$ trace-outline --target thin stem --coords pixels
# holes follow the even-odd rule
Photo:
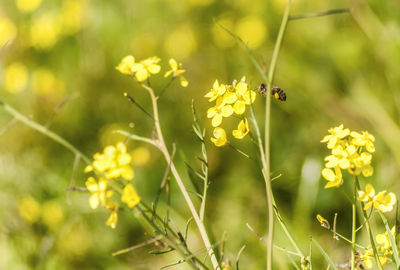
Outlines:
[[[349,13],[350,11],[350,9],[346,8],[342,9],[334,9],[326,11],[313,13],[302,15],[293,15],[289,17],[289,19],[290,21],[295,20],[311,18],[319,17],[324,16],[337,14],[344,13]]]
[[[356,192],[357,194],[357,189],[355,175],[353,177],[353,193],[352,212],[352,247],[351,266],[351,270],[354,270],[355,268],[355,257],[356,237],[356,207],[357,197]]]
[[[201,236],[209,255],[214,269],[220,269],[219,264],[210,241],[207,234],[205,227],[198,214],[193,203],[173,162],[166,146],[161,129],[159,119],[158,110],[157,99],[152,88],[144,84],[140,84],[149,94],[151,98],[153,107],[154,122],[158,140],[157,143],[158,147],[163,154],[168,164],[171,164],[171,171],[179,187],[190,210],[198,228]]]
[[[267,259],[267,270],[272,270],[272,261],[274,224],[273,205],[273,196],[270,177],[270,115],[271,95],[266,95],[265,116],[265,138],[264,145],[265,149],[264,154],[262,158],[264,167],[264,173],[266,189],[266,193],[268,206],[268,225],[269,223],[268,232]],[[278,56],[288,21],[290,8],[291,4],[291,0],[287,0],[286,6],[278,34],[269,68],[268,78],[267,85],[267,89],[271,89],[275,71]]]
[[[57,134],[51,131],[44,126],[27,117],[6,103],[0,101],[0,105],[4,108],[6,112],[13,116],[19,121],[25,124],[35,130],[43,134],[62,145],[66,148],[68,149],[76,155],[80,156],[85,163],[89,164],[91,163],[89,158],[70,143],[63,138]]]

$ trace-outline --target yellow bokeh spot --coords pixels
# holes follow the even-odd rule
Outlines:
[[[91,238],[89,237],[90,233],[88,229],[82,223],[75,225],[67,231],[63,231],[59,238],[59,241],[57,241],[59,250],[62,251],[62,256],[76,260],[76,259],[85,255],[89,247]]]
[[[197,43],[193,32],[188,25],[185,25],[180,27],[174,31],[166,38],[165,43],[165,49],[168,55],[170,55],[179,59],[183,59],[187,57],[193,53],[197,48]]]
[[[100,142],[102,147],[104,147],[108,145],[116,144],[117,142],[125,140],[125,136],[121,134],[114,132],[117,130],[122,130],[126,129],[126,124],[118,123],[113,123],[102,127],[100,133]]]
[[[40,214],[40,204],[33,198],[29,196],[23,198],[19,200],[18,205],[18,210],[22,218],[26,221],[30,223],[34,223],[39,220]]]
[[[218,19],[217,22],[212,25],[212,30],[211,28],[214,43],[220,48],[228,48],[233,46],[236,44],[235,41],[231,35],[229,34],[223,29],[220,27],[222,26],[228,29],[233,29],[233,21],[231,17],[232,16],[226,15]]]
[[[48,201],[42,205],[42,219],[43,223],[51,229],[55,229],[61,224],[64,219],[64,213],[63,209],[60,204],[54,201]]]
[[[30,38],[32,46],[38,49],[49,49],[55,45],[59,38],[61,28],[60,19],[56,13],[49,11],[42,14],[38,17],[34,19],[30,29]]]
[[[13,22],[7,18],[3,17],[5,18],[0,18],[0,48],[7,42],[12,40],[16,37],[17,33],[17,29]]]
[[[192,6],[206,6],[211,4],[216,0],[188,0],[188,3]]]
[[[260,46],[264,41],[267,37],[268,34],[265,22],[259,18],[252,16],[247,17],[243,18],[237,23],[236,28],[236,34],[247,44],[250,49],[254,49]]]
[[[58,93],[63,92],[64,88],[63,82],[57,79],[52,72],[48,69],[42,68],[40,68],[33,71],[32,76],[32,83],[33,91],[37,94],[43,94],[43,95],[51,93]]]
[[[19,11],[27,13],[29,13],[37,9],[40,4],[41,4],[42,0],[16,0],[16,5],[19,10]]]
[[[142,166],[148,163],[151,157],[150,152],[147,147],[139,147],[137,148],[131,152],[132,159],[132,163],[137,166]]]
[[[11,64],[5,69],[5,88],[8,92],[12,93],[16,93],[21,91],[26,87],[28,79],[28,71],[26,67],[26,66],[19,62],[15,62]]]
[[[68,34],[74,34],[82,28],[84,24],[84,13],[85,9],[86,1],[82,0],[67,0],[69,1],[64,1],[60,11],[60,17],[62,28],[63,33]]]

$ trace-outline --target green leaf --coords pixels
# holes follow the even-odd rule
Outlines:
[[[324,256],[326,260],[330,265],[333,268],[331,269],[337,270],[337,266],[336,265],[325,251],[315,239],[311,238],[311,239],[315,245],[320,251],[323,256]]]

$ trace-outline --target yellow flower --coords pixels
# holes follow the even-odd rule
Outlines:
[[[129,185],[126,185],[123,191],[122,197],[121,198],[122,202],[124,202],[131,208],[135,207],[140,201],[141,199],[139,195],[137,193],[132,184],[127,184]]]
[[[160,67],[157,63],[161,60],[157,57],[151,57],[143,60],[139,62],[135,62],[135,60],[133,56],[129,55],[122,59],[120,63],[116,68],[119,71],[123,74],[130,75],[135,75],[136,79],[140,82],[141,82],[147,79],[150,75],[151,74],[155,74],[159,73],[160,69]]]
[[[60,92],[62,92],[64,88],[63,82],[59,80],[56,78],[51,70],[44,68],[37,68],[32,74],[32,86],[35,93],[40,94],[50,94]]]
[[[28,13],[33,11],[41,4],[42,0],[17,0],[16,3],[17,8],[22,12]]]
[[[18,210],[22,218],[26,221],[30,223],[34,223],[39,220],[40,212],[40,204],[33,198],[29,196],[24,198],[23,198],[18,201]]]
[[[216,127],[213,132],[214,138],[211,138],[211,140],[215,145],[215,146],[219,147],[223,146],[227,143],[226,134],[225,130],[223,128],[217,127]]]
[[[234,102],[233,108],[235,113],[240,115],[244,113],[245,111],[245,106],[254,103],[256,97],[256,93],[252,90],[248,90],[248,86],[246,82],[245,83],[245,78],[241,78],[243,79],[238,83],[237,84],[233,84],[235,91],[236,99]]]
[[[367,184],[365,187],[365,191],[358,191],[358,200],[359,200],[366,203],[364,206],[364,210],[366,210],[370,208],[373,204],[375,195],[375,191],[372,185],[371,184]]]
[[[123,74],[130,75],[133,73],[133,66],[135,62],[135,60],[133,56],[132,55],[128,55],[122,59],[120,63],[116,68],[119,71]]]
[[[89,204],[92,209],[96,209],[100,203],[102,206],[106,205],[106,199],[111,197],[113,193],[113,191],[109,190],[107,192],[107,181],[101,178],[100,179],[98,183],[93,177],[89,177],[85,184],[88,190],[91,194],[91,195],[89,199]]]
[[[16,37],[17,33],[17,29],[13,22],[9,19],[5,17],[1,18],[0,19],[0,47],[7,43],[5,42],[10,42]]]
[[[320,222],[321,226],[327,229],[330,229],[330,225],[328,221],[329,220],[327,220],[323,217],[320,215],[318,213],[316,217],[319,222]]]
[[[396,203],[396,198],[395,194],[391,192],[386,195],[385,196],[386,191],[381,191],[375,196],[374,201],[374,207],[382,212],[389,212],[393,210],[393,207]]]
[[[105,147],[103,153],[97,153],[93,156],[94,160],[92,165],[88,165],[85,169],[85,172],[89,172],[94,169],[99,172],[104,174],[106,178],[111,179],[115,179],[121,177],[127,180],[132,180],[134,176],[134,172],[130,165],[132,159],[129,153],[127,153],[126,147],[124,143],[120,142],[114,146],[110,145],[110,146]]]
[[[245,121],[241,120],[238,126],[237,130],[233,130],[233,132],[232,133],[235,138],[240,139],[244,138],[249,132],[249,128],[247,119],[245,117]]]
[[[211,102],[215,100],[219,97],[225,94],[226,90],[226,86],[223,84],[219,84],[217,79],[214,83],[212,89],[203,97],[209,98],[209,102]]]
[[[348,159],[347,160],[348,154],[340,145],[332,150],[332,155],[326,157],[325,160],[326,162],[327,160],[326,166],[327,168],[331,168],[339,166],[342,169],[347,169],[350,167],[350,163]]]
[[[171,70],[167,71],[164,76],[165,77],[167,77],[171,75],[171,73],[173,77],[180,77],[180,82],[182,87],[186,87],[188,86],[188,82],[184,76],[182,74],[187,71],[184,69],[182,69],[182,63],[180,63],[178,64],[176,60],[172,58],[169,60],[169,64],[171,68]]]
[[[233,113],[233,109],[231,105],[228,105],[223,102],[223,97],[219,97],[216,102],[216,106],[214,107],[209,108],[207,112],[207,116],[208,118],[212,118],[212,126],[215,127],[219,126],[221,124],[223,117],[228,117],[232,115]]]
[[[118,203],[111,200],[108,200],[105,206],[106,206],[106,209],[110,211],[110,215],[106,222],[106,225],[109,226],[113,229],[115,230],[118,219],[118,213],[119,205]]]
[[[324,168],[322,171],[322,175],[328,182],[325,186],[325,188],[338,187],[343,183],[342,173],[341,172],[340,167],[334,167],[334,172],[332,169],[328,168]]]
[[[375,138],[371,133],[370,135],[367,131],[363,131],[361,135],[357,132],[352,132],[351,131],[350,136],[353,137],[352,143],[355,145],[360,146],[365,146],[367,151],[371,153],[373,153],[375,150],[374,144]]]
[[[320,141],[323,142],[328,142],[327,147],[329,149],[331,149],[335,147],[339,140],[344,138],[350,134],[350,130],[348,129],[343,129],[343,124],[337,127],[331,128],[327,131],[331,134],[326,136]]]
[[[60,21],[57,13],[51,11],[47,11],[39,16],[40,17],[35,18],[30,28],[30,37],[32,46],[38,49],[49,49],[55,45],[58,40],[60,35],[61,27]]]
[[[17,62],[15,62],[11,64],[5,69],[5,88],[8,92],[12,93],[16,93],[21,91],[26,87],[28,79],[28,71],[26,67],[26,66],[21,63]]]
[[[360,258],[362,262],[363,265],[370,269],[372,268],[372,262],[374,257],[373,257],[374,255],[370,245],[369,245],[365,251],[365,253],[364,254],[360,254]]]
[[[55,201],[48,201],[43,205],[42,210],[42,217],[43,223],[52,229],[57,229],[64,219],[64,213],[63,209],[60,204]]]

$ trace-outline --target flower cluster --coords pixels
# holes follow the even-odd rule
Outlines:
[[[393,210],[393,206],[394,206],[396,202],[396,198],[395,194],[391,192],[385,195],[386,191],[382,191],[375,195],[375,191],[374,187],[370,184],[365,185],[365,191],[358,191],[359,196],[358,199],[359,200],[365,203],[364,210],[368,209],[372,206],[378,210],[382,212],[389,212]]]
[[[371,165],[372,155],[375,149],[373,144],[375,140],[374,136],[365,131],[360,134],[360,133],[343,128],[343,125],[327,130],[330,134],[324,137],[320,142],[327,143],[327,148],[331,150],[331,154],[325,158],[326,163],[325,167],[322,171],[322,175],[328,182],[325,186],[325,188],[338,187],[343,183],[342,170],[346,170],[353,175],[358,175],[362,174],[365,177],[370,177],[373,173],[373,169]]]
[[[122,59],[120,64],[115,68],[123,74],[133,76],[140,82],[147,80],[152,74],[156,74],[160,72],[161,68],[159,64],[160,60],[161,59],[155,56],[144,59],[139,62],[135,62],[135,58],[131,54]],[[169,62],[171,69],[164,74],[164,78],[172,75],[173,78],[180,77],[180,83],[182,87],[187,87],[189,83],[186,79],[182,74],[186,72],[186,70],[182,68],[182,63],[178,63],[176,60],[171,58]]]
[[[85,171],[86,173],[93,172],[98,176],[98,180],[92,176],[89,177],[86,182],[86,187],[91,194],[89,200],[89,204],[92,209],[96,209],[99,205],[104,207],[111,213],[105,225],[115,228],[118,220],[118,215],[119,203],[112,199],[115,193],[111,181],[116,181],[120,178],[128,181],[132,180],[134,176],[134,172],[131,166],[132,157],[127,151],[124,143],[119,142],[115,146],[111,145],[104,148],[103,153],[97,153],[93,156],[94,160],[90,165],[86,166]],[[132,184],[128,184],[124,187],[121,198],[121,201],[125,203],[131,208],[135,207],[140,201],[140,197],[137,193]]]
[[[245,81],[245,77],[243,77],[240,82],[235,81],[230,85],[221,84],[216,80],[214,83],[212,88],[205,96],[211,102],[215,101],[215,105],[207,110],[207,117],[212,119],[211,122],[213,127],[215,128],[213,133],[215,137],[210,139],[216,146],[224,146],[227,142],[226,133],[224,129],[220,127],[223,119],[229,117],[234,114],[243,115],[246,110],[246,105],[250,105],[255,102],[256,92],[248,88],[248,85]],[[244,138],[249,132],[248,120],[245,118],[239,122],[238,129],[233,130],[232,134],[235,138],[240,139]]]
[[[381,265],[385,265],[392,261],[393,253],[392,247],[389,236],[388,232],[386,231],[385,233],[379,234],[376,237],[377,249],[379,260],[381,264]],[[367,268],[371,269],[372,267],[372,262],[374,255],[371,245],[369,245],[366,249],[364,254],[361,254],[361,258],[363,263]],[[392,226],[391,233],[394,239],[395,237],[395,227],[393,227]]]

